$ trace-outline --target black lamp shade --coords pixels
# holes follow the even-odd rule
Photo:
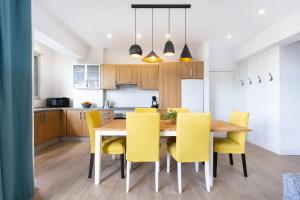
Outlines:
[[[169,40],[168,40],[165,45],[164,50],[164,52],[163,52],[165,56],[171,56],[175,55],[175,51],[173,43]]]
[[[135,44],[134,44],[130,47],[129,52],[130,56],[134,57],[138,57],[142,56],[142,49],[139,45]]]
[[[192,60],[192,56],[187,45],[188,44],[185,44],[181,54],[181,56],[179,60],[184,62],[188,62]]]
[[[149,63],[156,63],[161,61],[161,59],[153,50],[145,57],[144,57],[143,61]]]

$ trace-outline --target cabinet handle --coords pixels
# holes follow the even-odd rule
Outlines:
[[[196,68],[194,68],[194,78],[196,75]]]
[[[45,124],[47,120],[46,115],[44,112],[44,122]]]
[[[190,77],[192,77],[192,69],[190,69]]]
[[[82,119],[82,113],[80,111],[80,119]]]
[[[83,116],[84,114],[83,119],[86,119],[85,115],[85,111],[83,114]]]

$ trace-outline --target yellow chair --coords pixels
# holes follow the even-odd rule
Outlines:
[[[102,154],[111,154],[113,155],[118,154],[120,155],[121,167],[121,178],[124,178],[124,163],[125,145],[126,143],[125,138],[115,137],[110,137],[108,138],[102,138],[102,146],[101,150]],[[91,178],[92,174],[93,166],[94,162],[95,146],[95,133],[94,129],[100,127],[101,125],[101,112],[95,110],[93,111],[86,112],[86,115],[87,123],[89,131],[91,148],[90,160],[89,173],[88,178]]]
[[[157,112],[157,109],[155,108],[135,108],[135,112],[142,113],[153,113]]]
[[[211,115],[208,113],[180,113],[177,118],[176,141],[168,141],[167,146],[167,174],[170,170],[170,154],[177,162],[178,189],[179,193],[183,192],[182,191],[181,170],[181,163],[192,162],[198,163],[201,162],[205,162],[205,171],[206,187],[207,191],[210,191],[209,174],[209,155],[210,135]]]
[[[176,111],[178,113],[188,113],[189,111],[189,109],[185,108],[168,108],[167,110],[169,113],[172,109],[172,111]]]
[[[158,180],[159,168],[160,146],[160,113],[136,113],[132,112],[130,113],[126,113],[126,127],[127,131],[126,146],[127,173],[126,188],[126,192],[129,192],[129,185],[131,162],[155,162],[155,191],[158,192]]]
[[[229,155],[230,164],[233,165],[233,161],[232,154],[241,154],[244,176],[246,177],[248,176],[247,172],[246,161],[245,153],[246,139],[246,132],[228,132],[226,138],[215,138],[214,141],[214,145],[213,149],[214,153],[213,176],[216,177],[217,175],[217,159],[218,153],[228,153]],[[245,127],[249,127],[248,126],[249,113],[245,112],[240,112],[236,111],[231,113],[230,118],[230,123]]]
[[[177,113],[177,114],[182,113],[188,113],[189,111],[189,109],[187,108],[169,108],[168,107],[167,112],[174,111],[178,112]],[[167,141],[171,142],[169,141],[174,141],[177,139],[174,137],[167,137]]]

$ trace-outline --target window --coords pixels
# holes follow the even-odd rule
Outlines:
[[[33,77],[34,75],[33,80],[34,78],[33,94],[35,98],[40,98],[40,55],[36,54],[34,56],[34,67],[33,72],[34,70]]]

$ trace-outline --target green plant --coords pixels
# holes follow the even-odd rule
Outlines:
[[[166,117],[167,120],[176,120],[177,118],[177,112],[172,110],[171,110],[167,112],[165,117]]]

